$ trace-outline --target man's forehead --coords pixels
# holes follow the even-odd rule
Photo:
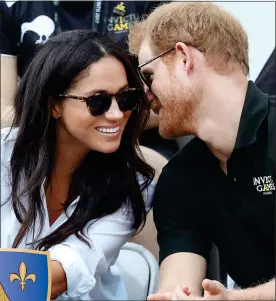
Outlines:
[[[153,53],[152,49],[151,49],[149,41],[146,39],[145,38],[142,42],[140,47],[138,56],[139,64],[142,64],[149,60],[154,56]]]

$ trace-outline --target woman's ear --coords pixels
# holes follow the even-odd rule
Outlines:
[[[60,109],[59,104],[58,104],[52,99],[50,99],[50,108],[52,117],[56,119],[60,118]]]
[[[52,114],[53,118],[58,119],[60,116],[58,108],[55,106],[52,110]]]

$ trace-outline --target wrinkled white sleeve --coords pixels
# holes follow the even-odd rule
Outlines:
[[[78,298],[78,300],[87,300],[88,293],[96,286],[95,273],[103,274],[109,267],[115,263],[119,254],[121,248],[129,239],[134,234],[133,223],[133,216],[131,212],[125,208],[121,208],[120,210],[95,222],[89,222],[83,231],[89,239],[92,247],[90,248],[84,243],[78,239],[75,235],[72,235],[62,243],[55,246],[50,249],[51,260],[58,260],[62,265],[66,274],[67,280],[67,292],[62,295],[60,299],[69,299]],[[146,205],[147,212],[150,210],[152,201],[153,194],[155,187],[155,182],[153,182],[144,193],[144,197]]]

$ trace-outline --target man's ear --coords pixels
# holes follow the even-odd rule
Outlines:
[[[178,58],[183,64],[184,69],[187,74],[188,76],[192,70],[194,62],[193,61],[193,57],[191,51],[191,50],[185,43],[181,42],[177,42],[175,46],[176,54],[176,55]]]

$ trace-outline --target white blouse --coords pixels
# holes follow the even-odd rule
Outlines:
[[[54,246],[49,250],[51,259],[59,261],[62,265],[65,271],[67,279],[67,291],[56,300],[127,300],[128,298],[125,286],[116,263],[121,247],[125,244],[134,233],[132,225],[133,221],[133,215],[126,208],[122,208],[116,212],[97,221],[91,220],[84,229],[84,232],[89,239],[92,248],[90,248],[73,234],[60,244]],[[10,174],[9,162],[17,132],[14,128],[6,140],[5,138],[11,128],[6,128],[1,130],[1,248],[11,248],[14,240],[20,228],[20,224],[17,219],[13,210],[10,201],[3,205],[7,200],[11,192]],[[64,212],[50,227],[48,215],[46,216],[42,232],[39,238],[42,238],[54,231],[68,219]],[[144,193],[144,197],[146,204],[147,212],[151,209],[152,198],[155,186],[154,180]],[[26,244],[33,241],[33,236],[31,232],[20,244],[19,248],[29,249],[31,247]],[[67,213],[70,217],[78,203],[78,198],[70,204]],[[43,203],[45,212],[47,212],[46,199],[42,182],[41,187],[41,196]],[[40,222],[38,217],[35,223],[35,235],[38,233]],[[22,202],[27,209],[28,202],[27,198],[23,195]]]

